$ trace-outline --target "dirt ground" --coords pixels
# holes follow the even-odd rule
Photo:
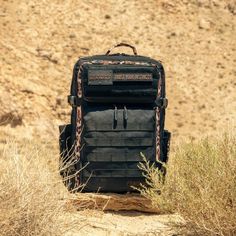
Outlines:
[[[107,213],[91,210],[86,210],[81,212],[80,211],[80,215],[70,215],[70,217],[78,217],[79,227],[67,233],[66,236],[95,236],[142,236],[168,236],[179,235],[180,229],[176,229],[172,226],[177,223],[181,225],[183,221],[182,218],[177,215],[159,215],[151,214],[136,212],[105,212]]]
[[[72,0],[46,0],[42,1],[30,0],[0,0],[0,106],[0,143],[4,145],[4,140],[9,137],[24,138],[40,138],[53,143],[57,142],[58,136],[58,125],[69,122],[70,108],[67,101],[73,66],[77,59],[82,56],[105,53],[108,48],[119,42],[128,42],[136,46],[139,54],[149,56],[162,61],[165,67],[167,84],[167,95],[169,99],[166,126],[173,134],[172,139],[175,143],[183,139],[197,139],[205,135],[215,135],[236,127],[235,119],[236,113],[236,0],[178,0],[174,1],[162,0],[109,0],[105,1],[93,0],[80,1]],[[103,214],[101,222],[94,223],[94,216],[88,219],[89,231],[97,235],[101,231],[105,235],[149,235],[162,235],[162,217],[158,216],[138,215],[119,215],[111,213]],[[125,48],[123,52],[131,52]],[[111,223],[106,223],[109,218]],[[87,226],[82,230],[88,230]],[[143,225],[143,229],[138,226]]]

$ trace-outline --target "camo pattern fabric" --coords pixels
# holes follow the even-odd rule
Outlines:
[[[147,62],[143,62],[131,61],[116,61],[100,60],[94,60],[93,59],[92,64],[109,65],[119,65],[117,64],[122,65],[122,64],[127,65],[142,65],[144,66],[149,65],[156,66],[155,64]]]
[[[156,159],[157,161],[160,160],[160,144],[161,146],[160,139],[160,116],[161,108],[157,107],[156,108]],[[160,78],[158,82],[157,91],[157,96],[160,97],[161,97],[161,93],[162,79],[160,72],[159,74]]]
[[[82,113],[81,106],[78,106],[77,109],[77,117],[76,134],[77,134],[76,137],[76,151],[78,159],[79,159],[80,151],[80,144],[81,146],[80,139],[82,131]],[[79,70],[78,75],[78,97],[82,97],[82,93],[81,80],[80,78],[81,74],[81,70]]]

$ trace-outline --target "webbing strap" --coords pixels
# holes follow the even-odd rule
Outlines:
[[[84,138],[85,144],[88,146],[101,146],[99,147],[105,146],[109,147],[120,146],[125,146],[129,147],[136,146],[152,146],[153,144],[153,138],[134,137],[135,138],[129,137],[125,138],[121,138],[117,137],[113,138],[106,137],[100,138]]]
[[[93,152],[89,153],[88,151],[85,156],[87,161],[90,162],[138,162],[142,161],[142,157],[138,154],[130,151],[131,152],[115,153],[116,152],[112,153],[107,152],[105,153],[97,153]]]
[[[142,174],[142,172],[138,169],[131,169],[127,170],[121,169],[96,169],[92,171],[91,172],[85,169],[83,171],[83,176],[86,177],[100,177],[98,178],[105,177],[110,177],[108,178],[115,177],[123,177],[121,178],[128,177],[143,177]]]
[[[85,129],[85,131],[97,131],[102,132],[109,131],[113,130],[113,126],[112,124],[102,123],[101,124],[97,121],[98,122],[93,122],[93,119],[91,122],[87,122],[84,127]],[[153,131],[154,129],[154,124],[152,123],[128,123],[126,126],[125,130],[126,132],[129,131]],[[123,124],[121,124],[119,123],[115,130],[116,131],[124,131],[124,129]]]
[[[119,101],[115,101],[117,100],[117,98],[111,97],[105,97],[107,98],[99,97],[95,97],[93,98],[86,99],[84,100],[89,102],[96,103],[103,102],[109,103],[113,103],[114,101],[118,102],[137,103],[141,102],[146,103],[150,102],[149,98],[146,102],[142,97],[141,100],[143,101],[137,101],[140,99],[136,97],[130,98],[132,97],[127,97],[119,98]],[[83,99],[81,97],[69,95],[68,98],[68,103],[73,107],[77,106],[81,106],[82,102]],[[167,108],[168,104],[168,100],[169,99],[160,97],[155,100],[155,106],[161,108]]]

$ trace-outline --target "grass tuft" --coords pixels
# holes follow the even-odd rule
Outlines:
[[[66,218],[66,202],[65,197],[67,193],[58,175],[58,171],[56,166],[58,163],[58,159],[52,160],[55,155],[50,148],[29,143],[20,146],[13,142],[7,142],[0,154],[0,187],[0,231],[2,236],[21,235],[64,235],[66,231],[72,227],[72,222],[69,222]]]
[[[162,172],[158,171],[147,162],[140,167],[145,174],[148,183],[150,187],[146,187],[142,186],[139,190],[143,195],[152,200],[153,204],[161,208],[162,212],[180,213],[187,222],[187,226],[197,234],[202,235],[236,235],[236,136],[227,134],[219,138],[212,139],[206,138],[196,143],[193,142],[179,146],[172,154],[169,162],[167,166],[167,174],[164,182]]]

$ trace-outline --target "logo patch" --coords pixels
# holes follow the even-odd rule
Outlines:
[[[154,80],[152,78],[152,74],[150,73],[115,73],[114,76],[114,81],[150,81]]]
[[[113,71],[111,70],[88,70],[88,84],[91,85],[112,85],[113,75]]]

